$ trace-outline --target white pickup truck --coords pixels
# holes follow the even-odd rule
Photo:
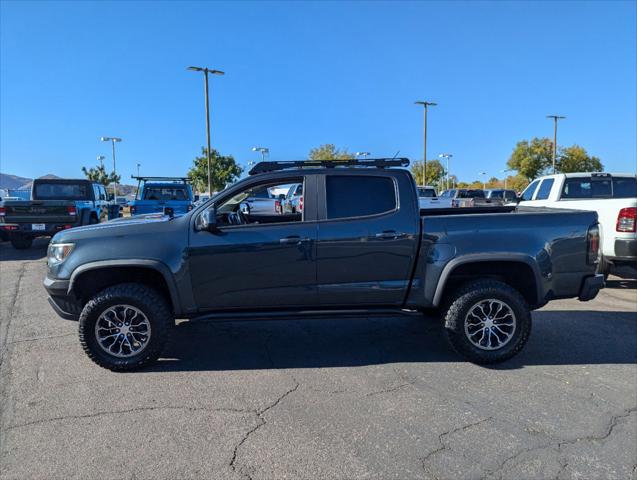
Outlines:
[[[544,176],[535,180],[525,189],[520,198],[520,206],[559,208],[596,211],[599,219],[602,257],[600,263],[600,272],[607,274],[611,264],[631,264],[637,268],[637,175],[626,173],[569,173]]]

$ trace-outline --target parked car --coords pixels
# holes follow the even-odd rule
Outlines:
[[[506,203],[516,202],[517,198],[517,194],[514,190],[506,189],[488,189],[484,191],[485,193],[485,197],[490,200],[496,199],[501,200]]]
[[[531,311],[554,299],[577,297],[583,301],[593,299],[603,286],[603,276],[595,274],[599,242],[596,212],[495,206],[468,208],[419,210],[415,183],[408,169],[387,167],[409,165],[407,159],[373,159],[338,167],[326,161],[264,162],[256,165],[247,177],[189,213],[179,217],[121,218],[98,227],[86,227],[59,232],[49,245],[47,274],[44,283],[52,307],[62,318],[79,320],[79,337],[84,350],[96,364],[119,371],[136,369],[159,358],[175,319],[251,318],[264,311],[297,316],[317,309],[367,311],[419,312],[438,308],[451,345],[466,358],[477,363],[495,363],[514,357],[524,346],[531,332]],[[243,200],[253,189],[284,184],[304,184],[305,200],[302,212],[274,216],[245,213]]]
[[[282,203],[282,208],[284,213],[299,213],[303,211],[303,184],[301,183],[290,186],[285,198]]]
[[[165,213],[171,216],[175,216],[182,215],[193,209],[193,193],[188,178],[174,177],[134,177],[138,182],[137,194],[134,200],[130,204],[130,212],[131,216],[146,214],[161,213]]]
[[[597,212],[600,224],[602,257],[600,263],[600,271],[607,275],[611,265],[629,264],[637,268],[637,175],[628,173],[569,173],[544,176],[535,180],[522,192],[520,205],[532,207],[566,208],[577,210],[591,210]]]
[[[9,239],[15,249],[26,249],[31,246],[34,238],[45,236],[52,236],[59,231],[82,225],[95,224],[108,219],[108,207],[110,203],[103,185],[83,179],[35,179],[32,185],[31,200],[5,200],[0,205],[0,229],[7,233]]]
[[[471,207],[497,204],[501,205],[505,203],[499,199],[489,199],[487,198],[484,190],[480,189],[451,189],[444,192],[440,196],[440,198],[446,200],[451,199],[451,207]]]
[[[277,199],[271,194],[269,189],[265,187],[258,187],[249,192],[247,198],[242,201],[247,204],[249,212],[255,215],[275,215],[279,213],[277,210]]]
[[[452,202],[451,199],[442,199],[438,196],[436,191],[434,187],[426,186],[418,186],[417,190],[419,206],[421,209],[438,208],[448,208],[452,206]]]

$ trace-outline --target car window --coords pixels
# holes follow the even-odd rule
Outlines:
[[[185,187],[146,186],[144,189],[144,193],[143,200],[157,200],[161,201],[176,200],[188,200],[188,195]]]
[[[533,196],[534,193],[540,181],[539,180],[535,180],[525,189],[521,196],[522,201],[527,201],[532,200]]]
[[[548,199],[551,189],[554,183],[554,179],[550,178],[552,179],[547,179],[543,180],[539,188],[538,193],[536,197],[536,200],[543,200]]]
[[[435,195],[435,190],[432,188],[417,187],[418,195],[418,196],[422,198],[433,198],[437,195]]]
[[[270,199],[271,197],[268,189],[264,186],[260,187],[255,188],[257,189],[252,190],[250,194],[250,198],[265,199]]]
[[[613,189],[613,198],[632,198],[637,197],[637,177],[613,177],[612,181]]]
[[[388,177],[366,176],[328,175],[326,179],[327,218],[332,219],[366,216],[388,212],[394,210],[397,206],[395,185],[393,179]]]
[[[609,177],[600,178],[582,177],[578,177],[574,178],[566,178],[561,198],[566,199],[608,198],[611,198],[611,178]]]
[[[485,198],[485,195],[483,190],[475,189],[477,190],[468,190],[467,193],[467,198]]]
[[[510,190],[506,190],[504,194],[504,198],[507,200],[515,200],[517,197],[516,193],[514,191]]]
[[[59,199],[80,200],[88,200],[90,184],[85,182],[79,183],[72,183],[53,182],[49,183],[36,183],[34,189],[33,196],[35,200]]]

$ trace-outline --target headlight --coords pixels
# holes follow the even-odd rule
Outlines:
[[[50,267],[58,264],[63,262],[70,254],[74,247],[74,243],[60,243],[56,244],[50,244],[48,248],[47,261]]]

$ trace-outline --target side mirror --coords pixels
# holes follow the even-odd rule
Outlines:
[[[199,201],[200,197],[199,195],[194,195],[194,202],[195,202]]]
[[[217,217],[215,208],[211,208],[206,210],[199,215],[196,225],[198,231],[207,231],[213,233],[217,231]]]

